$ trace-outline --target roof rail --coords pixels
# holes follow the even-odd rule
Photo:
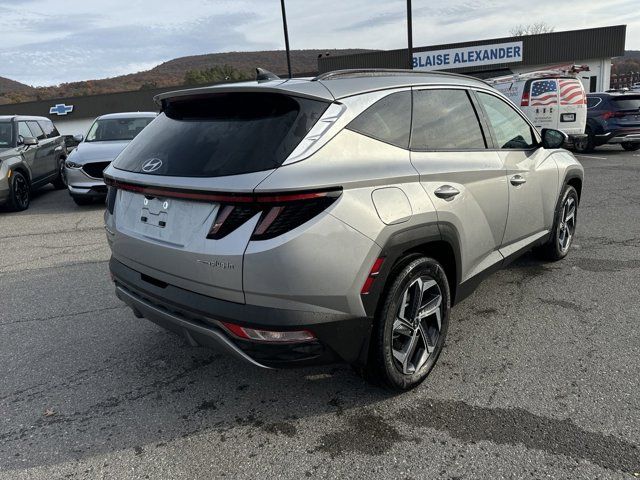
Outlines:
[[[362,68],[360,69],[346,69],[327,72],[319,75],[312,79],[311,81],[316,81],[329,80],[343,78],[351,78],[366,77],[404,75],[410,76],[423,75],[436,75],[449,76],[470,79],[474,79],[484,83],[483,80],[470,76],[456,73],[437,71],[425,71],[406,69],[394,69],[372,68]]]

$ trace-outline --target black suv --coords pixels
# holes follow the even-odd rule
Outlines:
[[[620,93],[593,93],[587,95],[587,122],[585,132],[589,138],[581,150],[585,152],[592,151],[597,146],[605,144],[620,144],[625,150],[632,151],[640,149],[640,94]]]
[[[0,205],[6,204],[13,210],[24,210],[29,207],[32,190],[45,185],[51,183],[58,189],[66,188],[64,169],[64,163],[67,153],[64,139],[50,120],[44,117],[22,116],[0,116]]]

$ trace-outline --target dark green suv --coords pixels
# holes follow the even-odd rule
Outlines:
[[[6,204],[10,209],[18,211],[27,209],[30,203],[31,192],[35,189],[50,183],[57,189],[65,188],[64,162],[67,155],[64,139],[50,120],[44,117],[22,116],[0,116],[0,206]]]

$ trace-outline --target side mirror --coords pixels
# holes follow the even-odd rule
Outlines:
[[[81,134],[77,134],[73,136],[73,139],[79,143],[83,141],[84,137],[85,136]]]
[[[35,146],[39,143],[37,138],[33,137],[23,137],[22,144],[25,146]]]
[[[561,148],[568,140],[568,135],[562,131],[553,129],[548,129],[544,128],[541,132],[542,140],[542,147],[549,149],[554,149]]]

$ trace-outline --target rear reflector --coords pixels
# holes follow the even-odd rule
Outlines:
[[[379,273],[383,263],[386,257],[378,257],[374,263],[370,271],[369,275],[365,281],[361,290],[361,294],[364,295],[368,294],[375,280]]]
[[[298,343],[312,341],[316,339],[315,335],[311,332],[307,330],[287,331],[276,331],[253,329],[247,327],[243,327],[229,322],[222,322],[225,327],[234,335],[242,339],[260,342],[279,343]]]

